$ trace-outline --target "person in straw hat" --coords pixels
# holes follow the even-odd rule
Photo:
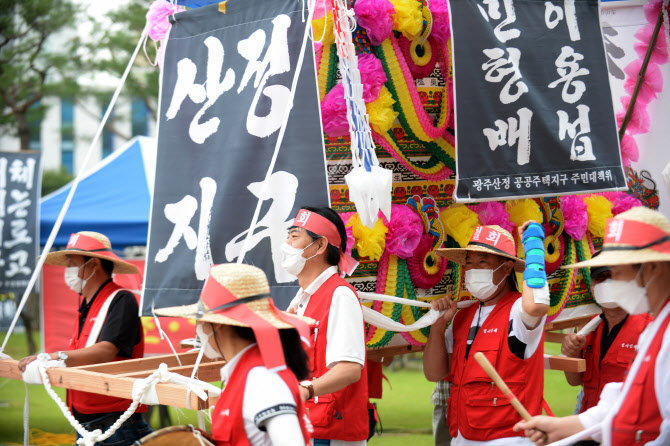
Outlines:
[[[304,207],[298,213],[290,228],[286,243],[282,247],[282,266],[288,272],[297,276],[301,288],[289,306],[289,311],[315,319],[317,323],[312,340],[313,346],[310,379],[300,383],[302,396],[306,401],[310,419],[314,427],[314,445],[365,445],[370,433],[370,418],[368,410],[368,384],[363,316],[360,302],[354,288],[337,274],[339,265],[341,275],[352,273],[358,263],[346,254],[347,237],[344,224],[338,214],[329,208],[318,208]]]
[[[489,377],[473,358],[475,352],[480,351],[485,354],[511,389],[532,415],[542,412],[544,363],[542,340],[544,323],[549,307],[547,282],[537,288],[530,288],[524,279],[523,295],[517,291],[514,273],[528,270],[526,263],[518,257],[514,239],[508,231],[496,225],[477,226],[466,248],[438,248],[437,254],[465,267],[464,281],[467,289],[480,303],[456,312],[456,304],[448,296],[433,302],[433,308],[447,311],[431,327],[423,357],[424,374],[429,381],[435,382],[449,377],[452,382],[448,401],[447,420],[453,445],[517,445],[531,442],[512,430],[515,422],[520,418],[501,391],[493,386]],[[519,230],[519,236],[525,242],[525,248],[542,249],[534,258],[544,266],[543,229],[536,223],[527,222]],[[531,243],[529,234],[540,240]],[[539,277],[536,271],[524,276]],[[445,326],[451,321],[448,331]]]
[[[635,348],[641,333],[652,320],[648,313],[633,315],[629,315],[616,303],[616,290],[611,289],[617,284],[611,279],[611,269],[607,266],[595,266],[590,268],[591,284],[591,293],[603,312],[593,318],[601,321],[592,332],[585,336],[575,333],[568,333],[563,340],[561,351],[565,356],[586,359],[586,372],[564,372],[568,383],[573,386],[583,386],[583,396],[576,409],[579,414],[597,405],[600,394],[605,385],[610,382],[622,382],[628,369],[636,354]],[[575,446],[596,446],[599,444],[591,439],[575,443]],[[600,254],[599,250],[594,254],[594,258]]]
[[[519,422],[514,429],[522,431],[539,446],[577,434],[559,444],[570,444],[589,437],[607,446],[639,444],[658,446],[670,444],[670,331],[668,327],[670,320],[670,225],[664,214],[642,207],[635,207],[607,221],[603,247],[598,257],[566,267],[571,268],[609,266],[614,284],[611,291],[617,304],[631,315],[649,312],[654,319],[640,336],[637,345],[637,354],[623,383],[609,383],[602,391],[598,405],[581,414],[562,418],[535,417],[527,422]]]
[[[112,280],[112,274],[135,274],[139,272],[134,265],[122,260],[113,253],[109,239],[101,233],[83,231],[71,235],[65,250],[50,253],[46,256],[45,263],[65,267],[64,279],[69,288],[80,295],[79,317],[73,328],[73,333],[68,350],[50,354],[51,359],[60,360],[71,367],[144,357],[144,338],[136,298],[131,292],[124,290]],[[131,400],[73,390],[67,390],[67,402],[74,417],[89,431],[99,429],[103,432],[114,423],[131,404]],[[135,413],[102,444],[130,444],[152,432],[141,414],[148,408],[141,404]],[[18,367],[23,372],[37,365],[34,355],[19,360]]]
[[[278,310],[270,297],[270,288],[264,272],[255,266],[240,264],[222,264],[213,266],[202,290],[199,302],[193,305],[160,309],[155,312],[162,316],[195,318],[197,322],[196,330],[206,356],[211,359],[222,358],[228,361],[220,371],[225,387],[212,413],[212,436],[218,445],[309,445],[310,427],[297,381],[308,376],[307,355],[300,338],[308,340],[310,319],[289,314]]]

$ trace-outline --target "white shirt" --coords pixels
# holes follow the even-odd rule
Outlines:
[[[661,446],[670,444],[670,386],[670,330],[666,330],[663,336],[661,348],[657,357],[654,370],[654,381],[656,398],[663,421],[661,425],[659,437],[653,441],[646,443],[646,446]],[[579,415],[580,422],[587,429],[606,420],[610,415],[610,410],[619,409],[618,401],[623,385],[622,383],[607,383],[603,389],[598,405]],[[650,323],[640,336],[638,342],[638,352],[652,342],[656,326],[662,323],[665,317],[670,317],[670,305],[666,305],[661,314]],[[601,433],[593,436],[596,441],[603,442]],[[602,428],[611,430],[611,425],[607,424]],[[628,379],[635,379],[629,373]]]
[[[328,323],[326,354],[326,362],[329,369],[339,362],[343,361],[354,362],[364,366],[366,355],[363,315],[360,302],[354,292],[346,286],[339,286],[334,291],[329,314]],[[337,266],[332,266],[319,275],[305,290],[301,288],[288,307],[293,308],[299,316],[303,316],[312,295],[333,275],[337,273]]]
[[[293,415],[297,423],[296,403],[287,385],[279,375],[262,366],[256,366],[249,371],[245,384],[242,411],[246,436],[251,446],[272,446],[270,433],[260,430],[271,417],[283,415]],[[243,354],[257,344],[253,343],[239,352],[221,368],[221,378],[223,382],[227,382]]]
[[[326,348],[326,358],[327,368],[331,368],[339,362],[344,361],[358,363],[363,367],[365,365],[366,351],[363,316],[360,303],[354,292],[346,286],[339,286],[334,291],[328,319],[327,343]],[[305,290],[301,288],[288,307],[293,308],[299,316],[303,316],[310,298],[332,275],[337,274],[337,266],[332,266],[319,275]],[[331,446],[365,446],[367,441],[353,441],[331,440]]]
[[[534,354],[538,347],[542,337],[546,315],[542,319],[538,326],[531,330],[527,328],[521,319],[519,311],[521,307],[522,299],[520,296],[513,305],[510,314],[510,321],[512,321],[512,329],[508,336],[514,336],[526,345],[524,359],[528,359]],[[459,431],[457,437],[452,440],[452,446],[506,446],[525,445],[532,446],[535,444],[525,437],[513,437],[503,438],[486,441],[476,441],[465,439]],[[478,312],[481,310],[481,315],[475,315],[472,322],[471,327],[477,326],[477,323],[481,327],[486,319],[491,313],[496,305],[491,306],[481,306]],[[454,346],[452,323],[445,333],[445,341],[447,352],[452,355]]]

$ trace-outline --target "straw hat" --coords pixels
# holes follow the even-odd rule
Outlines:
[[[622,213],[613,218],[607,220],[605,235],[600,255],[589,260],[570,265],[565,265],[563,269],[571,269],[585,267],[606,266],[643,263],[657,261],[670,261],[670,224],[665,216],[659,212],[640,206]]]
[[[513,237],[508,231],[497,225],[489,225],[485,226],[478,226],[475,230],[468,244],[465,248],[441,248],[436,250],[438,255],[456,263],[461,265],[465,265],[467,252],[469,251],[489,253],[510,259],[514,261],[514,268],[516,272],[523,272],[525,268],[525,260],[516,257],[516,246]]]
[[[212,267],[198,303],[191,305],[163,308],[155,311],[159,316],[182,317],[196,319],[203,322],[250,327],[253,321],[233,316],[230,310],[239,305],[243,305],[249,308],[252,312],[278,329],[296,328],[286,321],[287,317],[293,319],[297,318],[310,325],[314,325],[314,320],[281,311],[275,307],[270,295],[270,288],[265,273],[255,266],[243,264],[221,264]]]
[[[113,273],[118,274],[135,274],[139,272],[136,266],[120,259],[117,255],[113,253],[110,241],[105,235],[96,232],[82,231],[71,235],[65,250],[48,253],[45,259],[45,263],[52,265],[63,266],[68,267],[68,262],[67,255],[81,255],[87,257],[91,257],[98,258],[110,261],[114,264]]]

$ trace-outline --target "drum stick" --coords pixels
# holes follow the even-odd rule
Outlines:
[[[475,359],[484,370],[490,377],[496,385],[509,400],[511,404],[525,421],[529,421],[532,417],[515,395],[511,392],[509,388],[483,353],[477,352],[474,356]]]
[[[595,318],[588,322],[582,329],[578,331],[578,335],[586,336],[596,329],[598,327],[602,320],[600,317],[595,317]]]

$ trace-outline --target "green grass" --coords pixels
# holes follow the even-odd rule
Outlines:
[[[374,437],[369,443],[376,446],[405,446],[409,444],[416,446],[433,445],[431,424],[432,416],[432,408],[430,398],[434,384],[426,381],[420,368],[420,362],[412,359],[407,367],[395,370],[383,369],[391,384],[385,382],[383,399],[376,401],[383,428],[383,435]],[[25,392],[23,382],[0,378],[0,444],[17,443],[22,444],[23,432],[23,411]],[[65,419],[53,400],[48,395],[42,386],[29,385],[30,411],[30,427],[53,433],[74,434],[74,430]],[[545,398],[556,416],[564,416],[572,413],[578,388],[570,387],[566,382],[562,372],[548,371],[545,374]],[[17,360],[25,355],[25,336],[21,334],[14,334],[8,346],[7,353]],[[170,409],[172,424],[198,424],[195,411]],[[154,413],[151,422],[153,429],[159,428],[158,413]],[[547,344],[548,353],[557,354],[557,344]],[[58,394],[64,399],[65,390],[57,389]]]

